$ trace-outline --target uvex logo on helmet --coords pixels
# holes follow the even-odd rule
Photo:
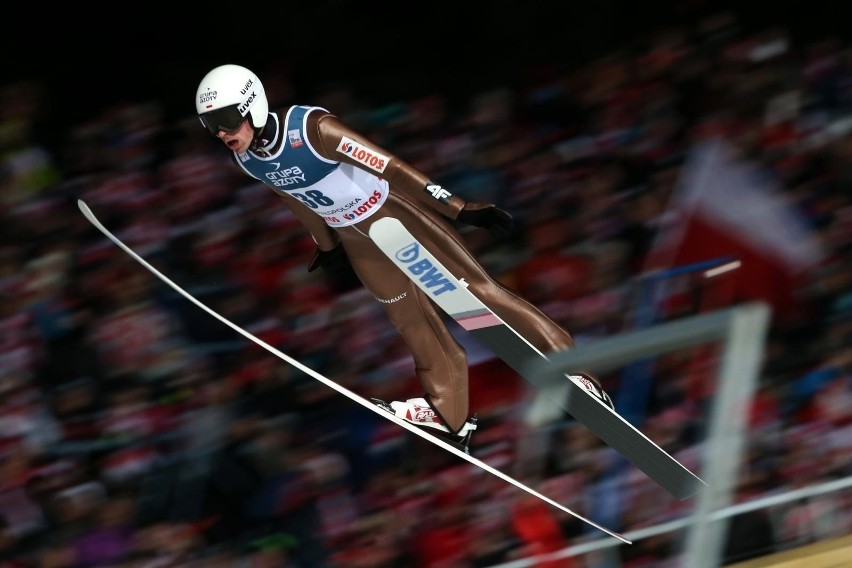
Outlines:
[[[256,96],[257,96],[255,92],[252,92],[248,99],[241,104],[238,109],[241,115],[245,115],[250,107]]]

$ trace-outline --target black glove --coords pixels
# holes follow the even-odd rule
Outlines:
[[[328,272],[334,272],[349,267],[349,261],[342,244],[338,242],[336,246],[332,249],[327,251],[321,250],[318,246],[308,266],[308,272],[311,272],[321,267]]]
[[[513,223],[511,215],[507,212],[495,206],[494,204],[469,201],[464,206],[457,216],[457,220],[461,223],[489,229],[499,235],[506,236],[510,234],[512,229]]]

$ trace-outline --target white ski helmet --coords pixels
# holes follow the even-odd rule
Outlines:
[[[206,74],[200,83],[196,95],[196,110],[203,125],[216,137],[221,129],[229,132],[238,128],[245,118],[249,116],[253,127],[258,131],[267,123],[269,106],[262,83],[252,71],[239,65],[227,64],[216,67]]]

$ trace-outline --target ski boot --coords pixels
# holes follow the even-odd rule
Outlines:
[[[405,401],[395,401],[388,403],[380,399],[370,398],[371,402],[395,416],[432,434],[469,455],[469,444],[473,431],[477,429],[477,418],[475,414],[466,421],[458,433],[452,433],[423,397],[409,399]]]
[[[603,389],[599,382],[589,375],[582,373],[577,373],[579,374],[566,375],[567,378],[582,388],[596,399],[607,406],[612,410],[615,411],[615,406],[611,398]]]

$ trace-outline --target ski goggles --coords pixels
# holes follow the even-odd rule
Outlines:
[[[241,115],[237,104],[207,112],[199,115],[201,122],[213,136],[217,136],[220,131],[231,133],[238,129],[246,118],[245,116]]]

